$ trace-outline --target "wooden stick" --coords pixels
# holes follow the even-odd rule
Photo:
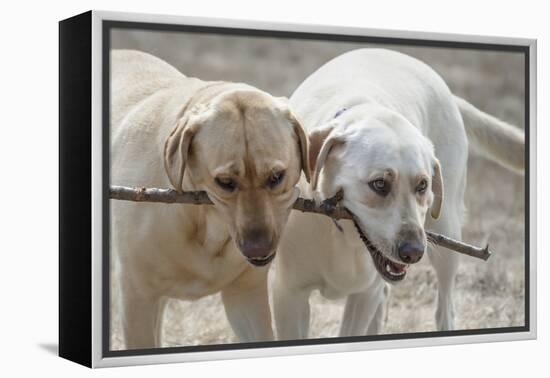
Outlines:
[[[484,248],[476,247],[460,241],[452,239],[446,236],[429,231],[426,231],[427,236],[428,240],[434,244],[438,245],[443,247],[466,255],[477,258],[487,261],[491,254],[488,243]]]
[[[213,203],[208,196],[206,192],[202,191],[179,192],[175,190],[171,189],[146,188],[142,187],[138,188],[119,186],[110,186],[110,198],[113,199],[140,202],[167,203],[169,204],[173,203],[190,204],[200,205],[205,204],[211,205]]]
[[[110,199],[140,202],[165,203],[170,204],[175,203],[201,205],[209,205],[213,204],[206,192],[202,191],[178,192],[172,189],[145,188],[143,187],[138,188],[119,186],[110,186]],[[353,220],[353,215],[345,208],[337,204],[342,198],[342,193],[340,192],[335,196],[328,199],[319,204],[312,200],[302,198],[298,198],[294,204],[292,209],[304,212],[324,215],[336,220],[344,219]],[[431,231],[426,231],[427,237],[430,242],[456,252],[484,260],[486,261],[491,255],[488,245],[484,248],[473,246],[465,243]]]

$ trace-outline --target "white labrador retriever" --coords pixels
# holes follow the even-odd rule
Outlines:
[[[295,186],[299,179],[302,167],[309,178],[306,135],[289,110],[287,102],[247,85],[222,82],[206,82],[185,76],[163,61],[145,53],[125,50],[112,52],[111,157],[111,184],[165,188],[171,185],[178,190],[206,190],[214,206],[175,205],[111,201],[111,235],[113,280],[120,284],[123,331],[127,348],[160,347],[162,314],[167,297],[192,300],[221,291],[223,301],[230,324],[241,341],[271,340],[273,336],[267,290],[267,267],[275,255],[278,241],[298,192]]]
[[[522,172],[524,163],[524,136],[521,131],[478,110],[463,100],[452,95],[443,80],[428,65],[403,54],[383,49],[361,49],[344,54],[327,63],[306,79],[291,97],[291,106],[309,133],[312,174],[311,187],[305,182],[300,183],[302,194],[321,200],[331,197],[341,189],[344,193],[343,205],[358,218],[358,231],[350,221],[340,221],[343,232],[328,218],[295,212],[291,215],[280,248],[274,287],[274,313],[279,339],[308,338],[310,293],[317,288],[328,299],[347,297],[340,336],[378,334],[382,324],[384,304],[389,288],[384,282],[395,283],[404,280],[409,265],[419,261],[427,247],[425,228],[459,239],[464,215],[464,196],[469,143],[488,157],[517,172]],[[430,245],[429,252],[439,283],[436,323],[439,330],[449,330],[454,328],[453,287],[458,264],[458,255]],[[370,256],[357,233],[365,236]]]

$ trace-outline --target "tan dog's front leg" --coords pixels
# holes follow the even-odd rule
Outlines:
[[[158,295],[152,294],[140,289],[133,285],[122,283],[121,304],[122,315],[121,317],[126,349],[134,349],[153,348],[161,346],[161,333],[163,313],[165,306],[166,300]]]
[[[222,290],[222,298],[228,320],[240,341],[244,342],[265,341],[269,341],[274,339],[269,304],[267,286],[267,275],[269,267],[265,267],[259,268],[250,266],[234,281]]]

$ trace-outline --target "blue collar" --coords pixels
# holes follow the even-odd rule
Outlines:
[[[338,117],[348,109],[344,107],[345,108],[343,108],[336,112],[336,113],[333,118],[337,118]]]

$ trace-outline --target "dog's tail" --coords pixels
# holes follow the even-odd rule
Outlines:
[[[525,152],[525,136],[522,130],[481,111],[460,97],[454,96],[456,102],[462,116],[471,149],[485,157],[518,174],[524,174]]]

